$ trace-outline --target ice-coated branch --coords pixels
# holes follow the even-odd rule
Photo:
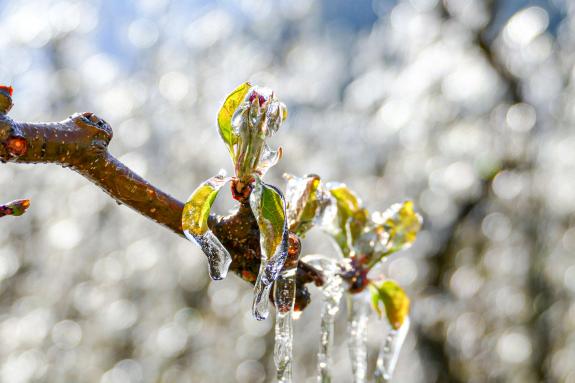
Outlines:
[[[143,179],[109,153],[107,148],[113,136],[112,128],[106,121],[89,112],[73,115],[62,121],[54,123],[39,123],[17,122],[6,116],[12,106],[12,88],[0,87],[0,161],[27,164],[50,163],[60,165],[74,170],[98,186],[116,201],[127,206],[178,234],[183,237],[181,218],[184,204]],[[251,283],[255,282],[260,264],[260,252],[259,233],[257,223],[248,205],[243,204],[235,214],[225,217],[211,216],[207,224],[221,242],[229,249],[233,260],[230,269],[235,272],[243,279]],[[296,306],[302,310],[309,302],[309,294],[305,286],[308,282],[321,280],[320,276],[315,275],[315,269],[303,266],[297,273],[297,297]]]

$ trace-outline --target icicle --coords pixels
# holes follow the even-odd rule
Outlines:
[[[231,255],[229,253],[213,233],[213,232],[209,230],[202,235],[196,236],[187,233],[189,232],[184,232],[187,238],[198,245],[206,255],[208,259],[209,273],[211,280],[220,280],[225,278],[230,265],[232,261]]]
[[[254,298],[252,306],[252,313],[254,317],[258,320],[265,320],[269,314],[269,297],[272,285],[270,284],[265,284],[262,280],[262,276],[264,275],[265,265],[261,265],[259,273],[254,289]]]
[[[366,383],[367,361],[367,326],[369,310],[370,310],[367,291],[349,296],[348,336],[348,345],[350,353],[352,367],[353,379],[354,383]]]
[[[410,324],[409,316],[407,317],[402,325],[398,330],[390,329],[382,344],[377,361],[375,375],[375,381],[378,383],[390,382],[399,356],[403,344],[409,330]]]
[[[326,283],[321,288],[323,295],[323,302],[321,318],[321,325],[320,344],[318,354],[318,377],[317,381],[321,383],[327,383],[331,382],[330,366],[331,366],[331,351],[333,347],[334,322],[335,317],[339,310],[339,305],[343,292],[343,282],[341,278],[338,274],[341,271],[336,260],[332,258],[321,255],[308,255],[303,258],[304,262],[315,268],[323,274]]]
[[[292,358],[293,336],[293,324],[292,311],[285,313],[278,313],[276,317],[275,338],[274,359],[276,366],[277,383],[292,383]]]
[[[293,330],[293,312],[296,290],[295,276],[296,268],[292,268],[283,272],[281,276],[276,280],[275,284],[274,295],[276,307],[276,315],[275,336],[274,359],[276,365],[277,381],[280,383],[291,383],[292,379],[292,368]]]

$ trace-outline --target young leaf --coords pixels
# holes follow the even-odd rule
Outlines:
[[[379,217],[375,216],[373,221],[380,222],[384,229],[389,234],[388,245],[388,252],[395,252],[409,247],[414,242],[422,224],[422,217],[414,211],[414,206],[412,201],[406,201],[403,203],[394,204]]]
[[[250,202],[251,208],[257,220],[260,231],[260,240],[262,248],[262,253],[268,260],[274,257],[284,242],[284,237],[287,232],[287,220],[284,200],[280,191],[274,186],[262,182],[260,178],[256,176],[256,182],[255,187],[250,197]]]
[[[400,328],[406,319],[409,313],[410,301],[409,299],[403,290],[395,281],[390,280],[386,280],[376,284],[370,284],[371,302],[374,309],[381,318],[383,314],[380,304],[383,304],[385,309],[386,315],[391,326],[396,330]]]
[[[344,256],[349,256],[354,249],[358,238],[360,237],[368,221],[368,211],[362,207],[361,201],[345,184],[339,183],[328,183],[327,186],[330,192],[331,196],[335,199],[337,207],[337,230],[333,231],[332,235],[338,244]]]
[[[220,174],[205,181],[199,186],[195,190],[188,199],[184,207],[182,217],[182,228],[184,232],[188,232],[192,235],[197,236],[204,234],[208,231],[207,221],[210,213],[211,207],[219,191],[230,179]]]
[[[310,229],[317,214],[321,202],[318,197],[317,192],[320,185],[320,178],[316,175],[307,175],[303,177],[297,177],[292,175],[284,174],[284,178],[288,180],[286,191],[286,195],[288,218],[289,227],[291,231],[301,236]]]
[[[282,268],[287,256],[288,240],[288,235],[287,218],[284,198],[280,191],[274,186],[262,182],[260,178],[256,176],[255,186],[250,196],[250,205],[256,219],[260,232],[260,244],[263,258],[267,261],[264,279],[264,285],[270,283],[276,279]]]
[[[345,184],[339,183],[329,183],[328,187],[332,195],[336,200],[340,209],[344,210],[348,215],[352,215],[355,212],[360,209],[361,205],[361,201]]]
[[[217,120],[218,122],[219,134],[228,148],[233,160],[234,156],[234,149],[233,145],[237,142],[237,138],[233,131],[231,121],[233,115],[237,108],[243,101],[247,93],[252,86],[249,82],[246,82],[237,87],[225,100],[218,114]]]

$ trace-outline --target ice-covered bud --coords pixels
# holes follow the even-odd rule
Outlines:
[[[272,150],[265,145],[265,139],[271,136],[276,132],[287,117],[286,105],[279,101],[272,90],[264,87],[254,86],[249,83],[244,83],[237,88],[229,95],[221,109],[218,118],[220,134],[228,146],[236,171],[236,176],[240,179],[246,181],[254,174],[263,175],[267,169],[275,164],[281,158],[281,150]]]
[[[279,128],[281,124],[287,117],[287,109],[285,105],[277,99],[276,95],[271,89],[257,86],[253,86],[246,95],[244,101],[237,110],[232,119],[232,123],[234,130],[241,134],[241,129],[249,129],[250,133],[261,136],[268,137],[272,136]],[[240,116],[248,120],[248,124],[244,124]]]

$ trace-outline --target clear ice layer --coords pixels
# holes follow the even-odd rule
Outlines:
[[[281,383],[291,383],[292,379],[293,339],[293,315],[296,293],[296,285],[295,276],[297,267],[293,267],[288,269],[284,269],[274,284],[274,301],[276,308],[276,317],[275,336],[274,359],[276,366],[277,381]]]
[[[283,267],[287,257],[288,245],[288,232],[285,208],[285,204],[282,193],[276,187],[264,183],[258,178],[250,196],[250,206],[258,223],[260,231],[261,264],[254,291],[254,301],[252,307],[252,311],[255,319],[262,320],[268,317],[269,294],[272,284],[278,277]],[[269,193],[268,198],[272,195],[280,198],[283,211],[283,218],[281,236],[281,240],[271,254],[266,244],[270,242],[270,235],[274,235],[274,231],[273,224],[267,219],[262,206],[262,196],[264,192],[265,187]]]
[[[382,344],[381,348],[378,355],[375,374],[375,382],[379,383],[390,382],[402,347],[409,330],[410,324],[409,316],[407,317],[402,325],[398,330],[390,329]]]
[[[263,260],[259,272],[254,289],[254,298],[252,306],[252,315],[258,320],[264,320],[268,317],[269,313],[269,297],[271,290],[272,284],[265,284],[262,279],[264,273],[265,265]]]
[[[208,267],[210,278],[213,280],[220,280],[225,278],[232,260],[232,259],[229,253],[213,233],[209,229],[206,233],[196,236],[186,231],[184,233],[186,237],[200,247],[206,255],[208,259]]]
[[[338,275],[341,271],[335,259],[320,255],[311,255],[303,258],[306,263],[315,268],[322,273],[325,279],[325,283],[321,288],[323,295],[323,303],[321,317],[321,322],[320,345],[318,353],[318,374],[317,381],[320,383],[331,383],[331,375],[330,368],[332,364],[331,357],[331,352],[333,348],[334,324],[336,314],[339,312],[339,306],[344,290],[343,282],[342,278]]]
[[[351,360],[353,379],[353,383],[365,383],[367,374],[367,326],[369,311],[369,297],[367,291],[349,296],[348,332],[348,344]]]

